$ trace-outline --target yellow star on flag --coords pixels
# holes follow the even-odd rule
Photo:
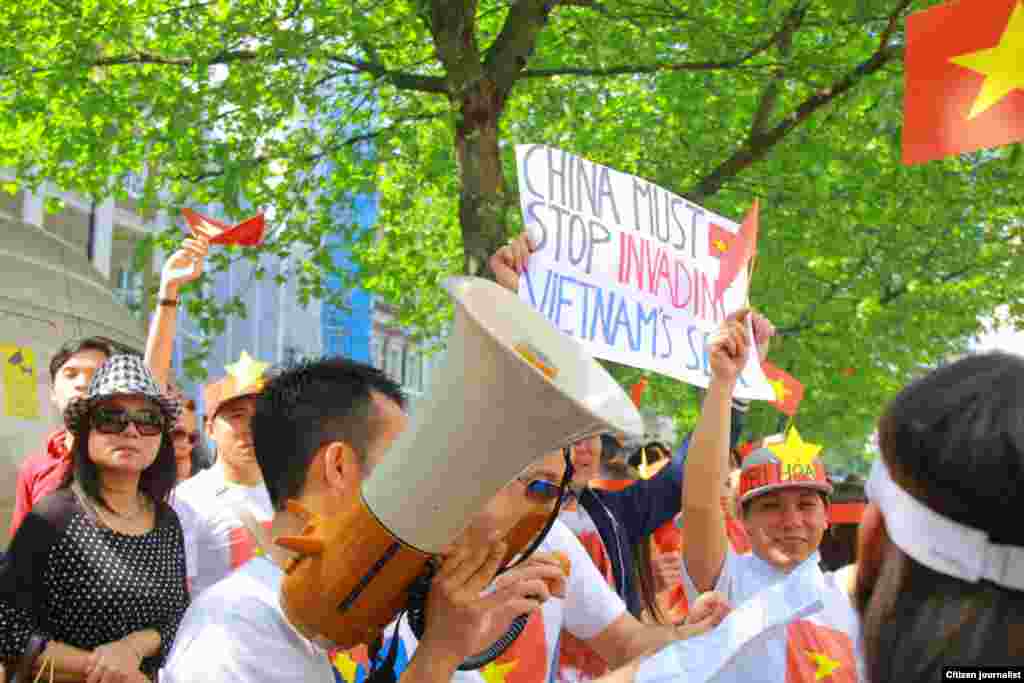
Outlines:
[[[832,659],[825,654],[808,651],[806,653],[810,659],[814,662],[817,667],[815,674],[815,680],[821,680],[832,675],[832,673],[840,667],[840,662]]]
[[[792,393],[786,386],[784,381],[780,379],[769,379],[768,382],[773,389],[776,402],[785,402],[786,398]]]
[[[486,665],[481,671],[481,676],[486,683],[506,683],[506,676],[514,670],[518,664],[518,660],[514,660],[505,664],[499,664],[492,662]]]
[[[789,431],[784,442],[767,446],[784,464],[805,468],[812,465],[817,455],[822,450],[821,446],[803,441],[794,425]]]
[[[968,119],[973,119],[993,106],[1016,89],[1024,89],[1024,4],[1017,2],[999,43],[994,47],[950,58],[951,62],[985,76],[981,90],[973,104]]]
[[[357,664],[350,656],[347,652],[341,652],[335,656],[333,663],[335,667],[347,683],[354,683],[356,679],[357,668]]]
[[[713,242],[714,247],[720,252],[723,253],[727,252],[729,248],[725,241],[718,239]]]
[[[254,360],[246,351],[243,351],[239,359],[236,363],[224,366],[230,376],[234,377],[240,388],[244,388],[254,385],[259,385],[262,381],[264,373],[271,364]]]

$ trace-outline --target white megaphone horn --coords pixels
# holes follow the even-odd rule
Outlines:
[[[448,341],[446,360],[434,376],[426,402],[418,406],[409,425],[362,485],[362,495],[340,514],[327,518],[312,516],[303,536],[278,539],[279,544],[300,554],[288,568],[282,591],[282,605],[293,624],[309,636],[325,637],[342,648],[371,642],[405,605],[405,590],[422,571],[428,559],[454,540],[472,519],[501,488],[540,456],[605,431],[642,435],[644,421],[623,389],[582,347],[506,288],[480,278],[460,277],[447,280],[446,287],[456,303],[454,328]]]

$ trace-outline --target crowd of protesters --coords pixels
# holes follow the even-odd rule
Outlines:
[[[539,683],[546,681],[687,679],[687,662],[661,654],[717,628],[731,611],[796,575],[821,587],[819,608],[760,638],[722,677],[733,681],[933,681],[947,665],[1024,665],[1024,540],[1012,509],[1024,472],[1024,360],[1004,354],[978,355],[941,368],[907,386],[884,411],[879,423],[881,454],[869,478],[856,555],[830,535],[837,487],[820,457],[802,464],[800,477],[772,438],[739,444],[746,404],[732,394],[753,347],[765,355],[776,330],[766,318],[750,311],[735,312],[708,342],[711,378],[696,427],[677,444],[645,443],[628,448],[622,435],[594,436],[538,459],[490,500],[444,557],[431,587],[423,635],[401,619],[356,650],[341,651],[298,631],[283,613],[278,596],[290,554],[271,539],[300,532],[305,523],[285,501],[328,516],[342,508],[408,425],[402,389],[377,369],[352,361],[328,357],[275,369],[245,354],[203,389],[204,419],[171,378],[170,365],[180,287],[200,277],[209,243],[194,237],[167,260],[144,354],[99,337],[69,341],[50,360],[51,399],[64,420],[20,466],[8,550],[0,565],[0,657],[8,677],[101,683],[141,681],[444,681]],[[557,518],[529,561],[495,578],[506,551],[499,539],[530,506],[545,505]],[[496,252],[490,262],[498,283],[516,292],[533,246],[524,234]],[[528,615],[521,635],[489,669],[461,670],[460,663],[490,646],[522,615]],[[850,561],[841,567],[824,562],[825,549]],[[563,575],[556,554],[571,558],[571,573]]]

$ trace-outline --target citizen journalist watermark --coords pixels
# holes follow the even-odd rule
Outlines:
[[[943,681],[956,680],[1017,680],[1024,681],[1024,668],[1020,667],[943,667]]]

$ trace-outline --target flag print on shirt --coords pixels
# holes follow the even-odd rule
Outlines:
[[[486,683],[546,683],[548,671],[547,654],[547,646],[543,615],[543,611],[537,611],[530,617],[524,630],[512,645],[497,659],[479,670],[481,676]]]
[[[558,677],[560,681],[587,681],[597,679],[609,671],[607,662],[582,641],[564,629],[560,636],[558,668]],[[580,508],[577,512],[581,517],[586,515],[586,519],[566,524],[571,528],[601,574],[605,578],[609,585],[614,587],[614,576],[610,559],[604,544],[588,515]],[[567,521],[564,515],[561,520]]]
[[[229,530],[230,555],[230,566],[232,570],[237,569],[254,557],[262,553],[251,533],[245,527],[240,527]],[[260,523],[268,535],[271,530],[272,520],[267,520]]]
[[[336,683],[364,683],[370,674],[370,662],[368,649],[364,644],[350,650],[337,650],[328,655],[334,667],[335,679]],[[398,637],[394,670],[396,681],[408,666],[409,658],[405,643]],[[377,666],[381,665],[386,661],[393,639],[386,638],[377,656]]]
[[[787,662],[786,683],[802,683],[822,681],[828,683],[856,683],[858,679],[853,643],[847,633],[807,620],[798,620],[787,626]]]

